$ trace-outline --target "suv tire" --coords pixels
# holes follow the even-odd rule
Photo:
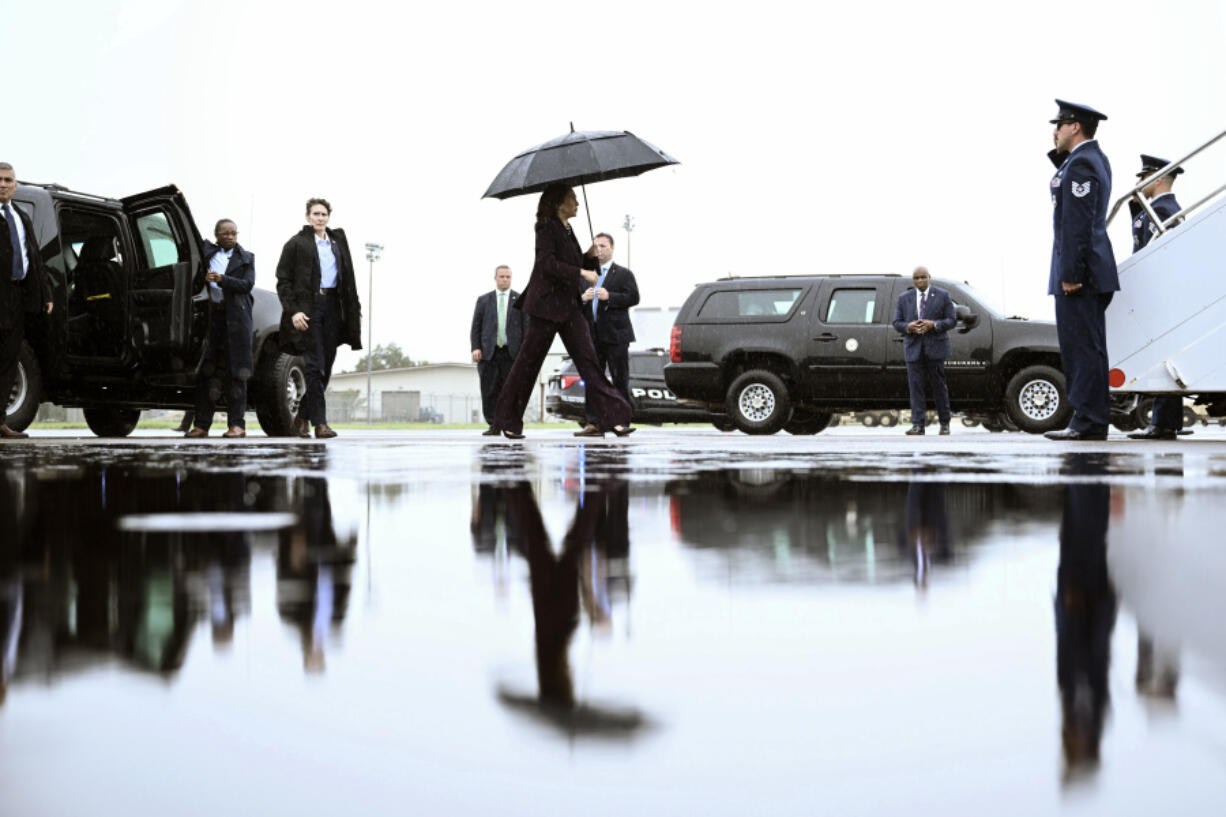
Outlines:
[[[255,379],[255,407],[258,421],[265,434],[270,437],[290,436],[301,401],[305,394],[305,365],[302,358],[276,350],[263,355]]]
[[[773,434],[783,428],[792,414],[791,400],[786,386],[780,377],[771,372],[763,370],[749,370],[736,377],[727,391],[726,408],[736,427],[744,433],[759,435]]]
[[[831,423],[834,414],[828,413],[803,411],[798,409],[794,411],[792,417],[783,429],[793,435],[813,435],[826,429]]]
[[[15,431],[22,431],[32,423],[37,413],[42,390],[41,371],[38,361],[28,343],[22,342],[18,358],[17,373],[11,393],[7,397],[7,425]],[[0,423],[5,420],[0,416]]]
[[[96,407],[83,409],[84,417],[89,428],[97,437],[112,438],[120,438],[128,436],[136,427],[139,421],[141,412],[137,409],[105,408]]]
[[[1008,417],[1023,431],[1036,434],[1066,428],[1073,412],[1068,402],[1065,377],[1058,369],[1044,365],[1031,365],[1016,373],[1009,381],[1005,394],[1005,400]]]
[[[736,425],[731,419],[725,418],[721,418],[712,422],[713,427],[722,432],[731,432],[736,430]]]

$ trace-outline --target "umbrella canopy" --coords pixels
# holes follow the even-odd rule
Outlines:
[[[573,127],[570,133],[523,151],[505,166],[482,197],[503,199],[541,191],[551,183],[563,183],[571,186],[612,179],[639,175],[647,171],[680,162],[628,131],[594,131],[574,132]]]

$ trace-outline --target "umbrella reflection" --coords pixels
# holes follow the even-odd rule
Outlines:
[[[1112,487],[1104,483],[1078,482],[1067,485],[1059,534],[1060,559],[1057,574],[1055,613],[1057,641],[1057,679],[1060,692],[1062,719],[1061,734],[1066,773],[1070,779],[1098,768],[1104,721],[1109,703],[1108,674],[1110,659],[1110,640],[1117,613],[1116,595],[1107,569],[1107,535]],[[1106,459],[1101,455],[1069,455],[1068,473],[1082,477],[1106,474]]]
[[[629,738],[649,724],[638,709],[577,700],[568,650],[583,610],[593,628],[605,628],[610,624],[609,585],[610,569],[608,547],[612,544],[628,554],[628,500],[623,502],[626,488],[623,480],[588,483],[589,492],[580,492],[574,519],[562,542],[561,551],[555,555],[530,483],[522,482],[494,489],[495,501],[505,503],[507,526],[528,563],[535,629],[535,651],[538,695],[531,696],[500,687],[498,697],[505,706],[529,715],[573,737],[578,735]]]

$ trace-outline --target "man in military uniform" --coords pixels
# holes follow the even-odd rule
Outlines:
[[[1150,424],[1144,431],[1128,434],[1132,439],[1174,440],[1182,427],[1183,401],[1181,397],[1173,395],[1155,397]],[[1176,167],[1165,175],[1151,180],[1142,190],[1157,218],[1164,222],[1182,209],[1171,190],[1175,177],[1183,172],[1183,167]],[[1152,239],[1160,234],[1159,226],[1136,199],[1129,201],[1133,217],[1132,225],[1133,247],[1134,253],[1144,248]],[[1167,160],[1148,155],[1141,155],[1142,168],[1137,174],[1138,179],[1150,177],[1170,164]],[[1181,220],[1172,223],[1168,228],[1179,224]]]
[[[1048,156],[1060,163],[1050,185],[1054,214],[1054,233],[1048,294],[1055,297],[1057,330],[1069,401],[1074,413],[1067,429],[1049,432],[1044,436],[1057,440],[1106,440],[1110,418],[1110,403],[1105,318],[1105,310],[1120,287],[1112,249],[1106,230],[1105,218],[1110,203],[1111,175],[1110,165],[1094,137],[1099,123],[1108,117],[1092,108],[1056,99],[1059,114],[1050,122],[1056,126],[1053,136],[1056,149]]]

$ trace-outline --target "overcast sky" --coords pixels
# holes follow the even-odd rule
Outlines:
[[[1098,137],[1113,166],[1117,195],[1131,186],[1141,152],[1176,158],[1226,128],[1220,53],[1226,38],[1226,3],[1204,1],[1016,4],[880,2],[859,4],[622,2],[605,4],[475,3],[427,4],[121,0],[32,4],[3,0],[7,108],[0,152],[25,181],[56,181],[78,190],[118,197],[172,182],[182,188],[205,235],[219,216],[237,220],[242,244],[257,254],[257,285],[272,289],[281,245],[302,226],[305,199],[322,195],[334,203],[333,226],[345,227],[355,251],[364,310],[369,312],[364,242],[387,246],[375,269],[374,342],[398,342],[414,359],[465,361],[475,296],[490,289],[495,265],[511,264],[516,289],[525,285],[532,263],[534,198],[480,200],[490,181],[517,152],[569,130],[631,130],[682,161],[680,166],[588,187],[594,228],[616,236],[616,260],[626,263],[625,214],[635,220],[630,259],[646,306],[680,306],[695,283],[721,276],[821,272],[909,272],[922,263],[936,276],[969,280],[1016,313],[1048,319],[1053,311],[1046,290],[1051,239],[1050,150],[1054,96],[1086,103],[1108,114]],[[1186,203],[1226,181],[1226,144],[1192,162],[1175,190]],[[1110,229],[1118,260],[1132,250],[1126,216]],[[337,370],[358,358],[344,350]]]

